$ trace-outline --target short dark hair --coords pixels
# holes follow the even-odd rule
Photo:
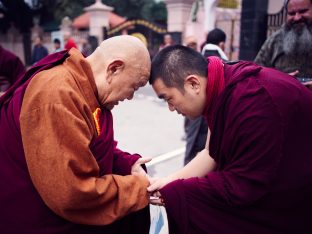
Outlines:
[[[220,28],[216,28],[212,30],[208,33],[206,40],[207,45],[208,44],[212,44],[217,45],[221,42],[225,42],[226,40],[226,35],[223,30],[219,29]]]
[[[59,44],[61,43],[59,39],[57,38],[55,38],[53,42]]]
[[[152,61],[151,72],[149,83],[152,84],[154,83],[156,79],[161,79],[167,87],[175,87],[183,91],[184,89],[184,80],[187,76],[192,74],[201,76],[207,78],[207,61],[201,54],[194,50],[185,46],[179,45],[174,45],[166,47],[156,54]]]

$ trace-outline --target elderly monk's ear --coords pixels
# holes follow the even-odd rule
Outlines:
[[[118,74],[123,70],[124,66],[124,62],[121,60],[115,60],[113,61],[108,65],[107,70],[107,79],[108,83],[110,83],[113,77]]]
[[[184,82],[184,89],[189,91],[190,92],[195,92],[197,95],[200,91],[200,87],[201,83],[199,77],[198,77],[195,75],[191,75],[187,76],[187,77]]]

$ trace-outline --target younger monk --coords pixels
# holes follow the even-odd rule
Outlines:
[[[273,69],[261,67],[253,63],[244,61],[233,64],[226,64],[216,57],[209,57],[207,62],[200,54],[189,48],[181,46],[174,46],[163,49],[153,60],[150,82],[158,96],[167,101],[170,109],[191,118],[204,115],[208,121],[208,125],[211,131],[209,150],[205,149],[182,169],[162,179],[156,180],[147,189],[151,192],[160,190],[154,193],[161,199],[151,201],[155,204],[165,204],[168,216],[170,233],[218,233],[223,234],[234,233],[311,233],[312,227],[311,219],[312,201],[312,133],[312,93],[291,76]]]
[[[21,80],[4,94],[0,100],[0,184],[2,189],[0,195],[0,231],[6,233],[149,233],[149,222],[148,195],[146,188],[149,183],[141,164],[147,162],[138,155],[131,155],[116,148],[114,137],[111,109],[121,101],[132,98],[135,91],[147,83],[150,72],[150,62],[148,50],[138,39],[130,36],[119,36],[104,41],[87,59],[76,49],[52,54],[36,64]]]

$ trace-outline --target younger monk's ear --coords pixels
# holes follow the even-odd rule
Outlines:
[[[109,83],[111,82],[113,77],[120,73],[124,67],[124,62],[121,60],[116,60],[112,61],[108,66],[107,69],[107,82]]]
[[[185,79],[184,84],[184,86],[185,90],[189,90],[187,91],[192,92],[198,94],[200,90],[200,87],[201,83],[199,78],[195,75],[190,75]]]

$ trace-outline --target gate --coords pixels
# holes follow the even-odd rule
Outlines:
[[[273,33],[279,29],[286,20],[287,14],[286,8],[284,7],[282,7],[282,8],[278,13],[274,14],[268,14],[267,31],[267,37],[268,37],[273,34]]]

